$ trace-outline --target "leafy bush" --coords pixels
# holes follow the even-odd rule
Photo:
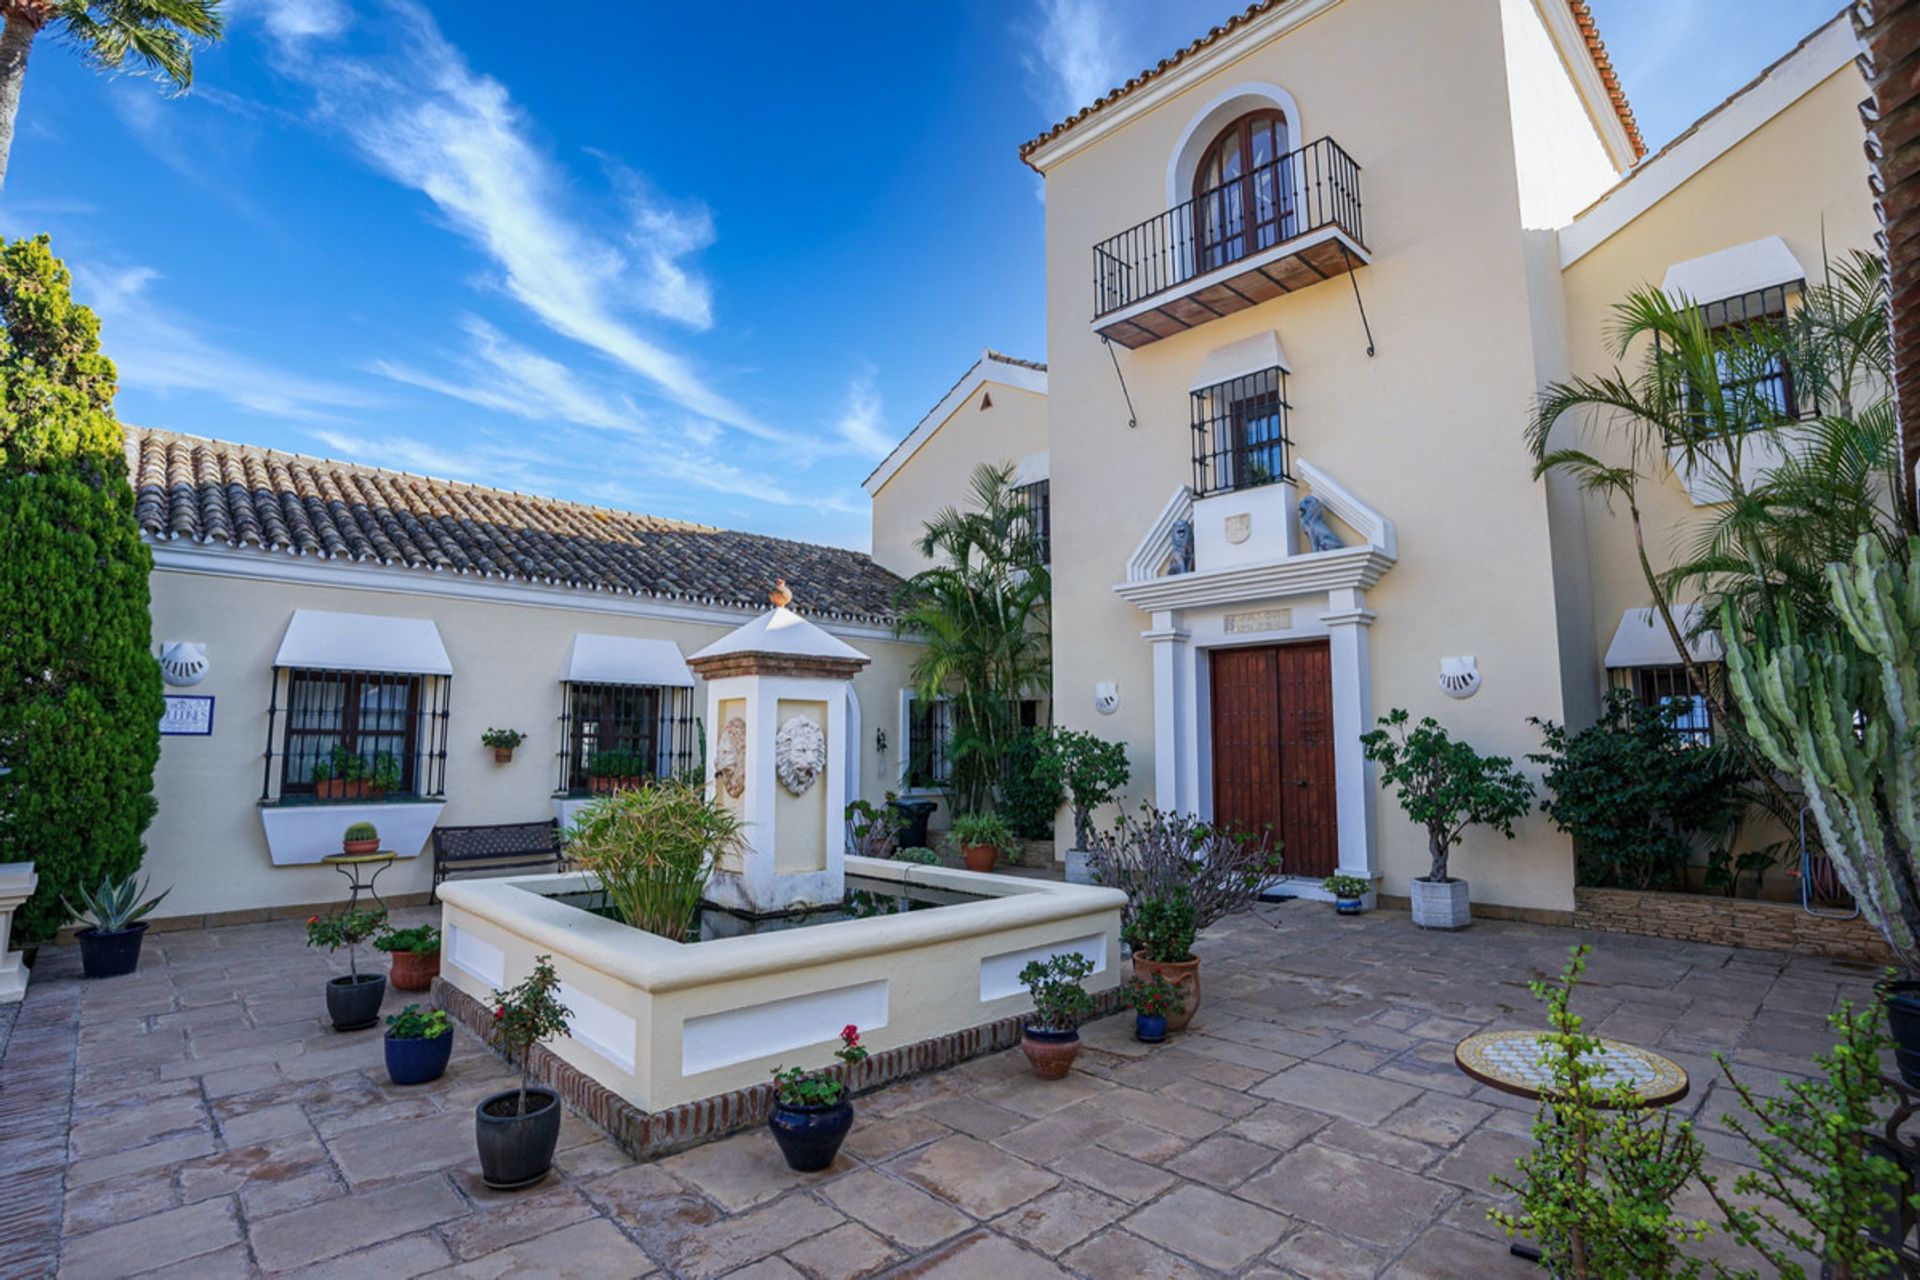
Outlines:
[[[524,742],[526,736],[516,729],[502,729],[489,727],[482,735],[482,744],[488,748],[511,750],[516,748]]]
[[[864,800],[854,800],[847,805],[845,815],[853,851],[856,855],[877,858],[891,857],[896,842],[893,803],[895,798],[890,792],[884,803],[878,806]]]
[[[1321,888],[1339,899],[1355,900],[1363,898],[1372,888],[1371,882],[1363,877],[1336,873],[1323,880]]]
[[[308,946],[321,946],[331,953],[343,945],[348,949],[350,973],[357,977],[357,945],[378,933],[386,924],[386,912],[382,909],[345,910],[326,916],[310,916],[306,922],[306,942]]]
[[[451,1030],[451,1019],[445,1011],[438,1009],[430,1009],[422,1014],[418,1005],[409,1003],[400,1013],[385,1017],[386,1035],[388,1039],[437,1039]]]
[[[940,866],[943,862],[937,853],[927,847],[908,847],[893,854],[894,860],[928,866]]]
[[[1402,810],[1428,833],[1431,868],[1427,881],[1447,884],[1449,852],[1470,825],[1488,825],[1510,840],[1514,838],[1513,823],[1526,813],[1533,795],[1531,785],[1507,757],[1481,756],[1469,745],[1455,740],[1430,716],[1409,730],[1410,715],[1397,707],[1360,739],[1367,759],[1381,766],[1380,783],[1397,789]]]
[[[1250,908],[1265,883],[1280,872],[1280,855],[1264,838],[1244,837],[1219,830],[1191,816],[1159,811],[1143,804],[1139,818],[1123,818],[1112,836],[1095,836],[1089,851],[1089,866],[1098,883],[1122,890],[1129,898],[1123,913],[1123,930],[1132,930],[1144,903],[1180,895],[1191,910],[1194,931],[1201,931],[1227,916]]]
[[[569,853],[596,877],[625,923],[677,942],[685,937],[716,861],[739,845],[744,823],[734,811],[707,798],[703,786],[675,781],[608,794],[584,807],[577,816],[569,841]]]
[[[1190,890],[1186,885],[1173,885],[1165,891],[1148,896],[1137,905],[1130,920],[1123,926],[1122,939],[1130,949],[1143,952],[1148,960],[1158,963],[1183,963],[1192,959],[1192,949],[1197,930]]]
[[[0,249],[0,559],[0,862],[34,861],[39,887],[13,919],[18,943],[49,939],[68,917],[65,899],[104,879],[125,879],[141,865],[143,834],[156,810],[152,784],[163,704],[158,665],[151,651],[149,575],[153,561],[138,532],[121,428],[112,415],[116,370],[98,350],[98,319],[70,298],[70,276],[43,236],[11,242]]]
[[[416,954],[429,954],[437,952],[441,949],[442,940],[440,930],[432,925],[419,925],[400,929],[389,929],[378,937],[373,944],[375,948],[384,952],[402,952]]]
[[[1721,845],[1733,835],[1750,799],[1743,784],[1748,776],[1738,757],[1720,745],[1689,744],[1675,731],[1679,705],[1646,705],[1626,689],[1610,692],[1597,722],[1574,734],[1552,721],[1532,720],[1541,730],[1546,749],[1527,758],[1546,767],[1542,782],[1548,794],[1540,805],[1560,829],[1574,836],[1581,884],[1644,890],[1685,886],[1685,871],[1698,837]]]
[[[1047,739],[1048,753],[1054,762],[1054,770],[1073,809],[1076,849],[1089,850],[1094,847],[1092,812],[1112,800],[1118,791],[1126,786],[1130,773],[1125,746],[1084,731],[1054,729]]]
[[[1064,801],[1059,759],[1050,748],[1049,735],[1043,730],[1028,730],[1015,737],[1008,750],[1006,779],[1002,787],[999,808],[1016,836],[1027,839],[1052,839],[1054,818]]]
[[[495,1005],[494,1020],[488,1039],[522,1070],[515,1115],[526,1114],[526,1093],[531,1084],[531,1052],[534,1046],[555,1036],[567,1034],[572,1013],[557,997],[559,981],[548,954],[536,957],[533,972],[518,985],[505,991],[495,990],[491,995]]]
[[[1072,1031],[1094,1014],[1095,1005],[1092,996],[1080,985],[1093,971],[1092,961],[1077,952],[1067,952],[1055,955],[1044,961],[1031,961],[1020,971],[1018,978],[1028,989],[1034,1004],[1034,1012],[1028,1025],[1035,1029],[1058,1032]]]
[[[995,812],[960,814],[954,818],[951,828],[952,838],[962,846],[991,846],[1002,851],[1014,846],[1013,836],[1005,821]]]

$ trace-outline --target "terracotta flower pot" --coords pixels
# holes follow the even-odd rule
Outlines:
[[[1186,1028],[1200,1005],[1201,991],[1198,973],[1200,964],[1198,956],[1179,962],[1158,962],[1146,958],[1144,951],[1136,951],[1133,956],[1133,967],[1136,978],[1154,975],[1162,977],[1178,989],[1182,997],[1182,1005],[1167,1015],[1167,1030],[1178,1031]]]
[[[1020,1046],[1037,1077],[1044,1080],[1057,1080],[1065,1077],[1081,1047],[1081,1040],[1077,1031],[1052,1031],[1025,1026]]]
[[[342,849],[344,854],[351,856],[371,854],[379,851],[380,839],[376,837],[371,839],[353,840],[343,840]]]
[[[988,873],[993,871],[997,861],[998,851],[996,846],[989,844],[983,845],[964,845],[962,849],[964,862],[968,870],[980,873]]]
[[[438,975],[440,968],[440,953],[438,949],[428,952],[392,951],[391,957],[390,985],[397,990],[415,992],[429,991],[433,977]]]
[[[588,781],[588,789],[590,794],[604,794],[612,790],[612,779],[605,777],[591,777]]]
[[[511,762],[514,749],[510,747],[494,747],[493,752],[495,763],[504,765]]]

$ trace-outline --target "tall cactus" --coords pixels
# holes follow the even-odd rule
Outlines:
[[[1743,641],[1731,612],[1722,610],[1729,685],[1756,743],[1773,764],[1799,781],[1835,869],[1869,921],[1880,930],[1908,969],[1920,971],[1920,889],[1916,885],[1915,851],[1920,848],[1920,673],[1916,673],[1916,640],[1920,635],[1920,571],[1911,567],[1920,539],[1910,542],[1906,565],[1891,562],[1875,538],[1862,537],[1850,563],[1828,565],[1827,582],[1841,627],[1804,638],[1784,610],[1779,639]]]

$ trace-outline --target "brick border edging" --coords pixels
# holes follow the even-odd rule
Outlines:
[[[654,1158],[710,1141],[766,1121],[774,1098],[771,1082],[704,1098],[654,1112],[645,1112],[543,1046],[532,1051],[533,1079],[553,1089],[574,1110],[606,1131],[625,1151],[639,1159]],[[877,1053],[856,1064],[836,1064],[825,1069],[847,1082],[851,1097],[1020,1044],[1023,1017],[1013,1016]],[[440,976],[434,979],[430,995],[459,1024],[486,1041],[493,1021],[492,1009]],[[1094,995],[1097,1018],[1114,1012],[1123,1006],[1119,987]]]

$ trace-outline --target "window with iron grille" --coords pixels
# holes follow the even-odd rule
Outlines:
[[[914,698],[908,706],[908,746],[903,783],[908,790],[934,789],[943,785],[951,778],[952,703],[944,698],[931,701]]]
[[[1802,405],[1791,369],[1779,352],[1770,352],[1743,341],[1764,326],[1779,326],[1788,319],[1790,302],[1801,294],[1803,282],[1796,281],[1702,304],[1699,309],[1703,323],[1715,341],[1720,398],[1726,406],[1732,430],[1745,431],[1773,423],[1818,414],[1818,402]],[[1690,405],[1699,405],[1705,397],[1691,381],[1685,392]],[[1705,410],[1693,409],[1696,424],[1704,421]]]
[[[269,734],[262,798],[344,801],[443,794],[450,679],[444,676],[306,669],[275,670],[275,696],[269,707]]]
[[[1709,700],[1694,687],[1685,667],[1677,664],[1609,670],[1614,687],[1630,689],[1638,700],[1649,706],[1669,706],[1677,708],[1673,731],[1684,741],[1704,745],[1714,741],[1715,727]]]
[[[656,779],[690,775],[698,766],[698,723],[692,712],[692,691],[688,688],[580,682],[563,682],[562,743],[557,791],[566,794],[589,794],[640,785]]]
[[[1029,526],[1038,544],[1040,563],[1050,565],[1050,480],[1043,479],[1018,487],[1015,492],[1026,507]]]
[[[1193,486],[1196,496],[1250,488],[1290,478],[1290,441],[1287,432],[1286,370],[1276,366],[1194,391],[1190,397],[1193,452]]]

